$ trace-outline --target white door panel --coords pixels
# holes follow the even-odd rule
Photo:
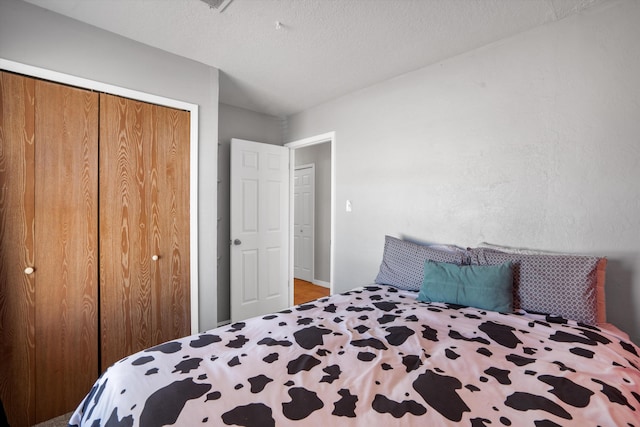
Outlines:
[[[313,283],[314,277],[313,267],[314,259],[314,222],[315,200],[315,166],[313,164],[297,167],[294,173],[294,277],[308,281]]]
[[[264,314],[282,310],[290,305],[289,297],[288,257],[289,253],[288,227],[289,215],[289,148],[236,139],[232,139],[231,144],[231,317],[233,322]]]

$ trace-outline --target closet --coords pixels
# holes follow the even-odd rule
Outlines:
[[[11,426],[28,426],[75,409],[102,371],[119,359],[131,353],[189,333],[190,322],[189,303],[189,112],[182,111],[0,71],[0,399]]]

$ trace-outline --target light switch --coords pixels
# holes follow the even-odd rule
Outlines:
[[[346,212],[351,212],[352,210],[352,205],[350,200],[346,200]]]

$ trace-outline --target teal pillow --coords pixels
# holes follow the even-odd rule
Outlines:
[[[445,302],[499,312],[513,312],[513,275],[511,262],[498,265],[460,265],[431,261],[426,261],[424,267],[424,279],[417,299],[424,302]]]

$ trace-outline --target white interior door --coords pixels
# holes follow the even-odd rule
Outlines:
[[[296,167],[294,174],[294,277],[308,281],[313,283],[314,277],[314,232],[315,192],[315,166],[313,164]]]
[[[231,139],[231,165],[230,169],[231,181],[231,243],[231,318],[233,322],[268,313],[279,311],[290,306],[289,295],[289,148],[237,139]]]

